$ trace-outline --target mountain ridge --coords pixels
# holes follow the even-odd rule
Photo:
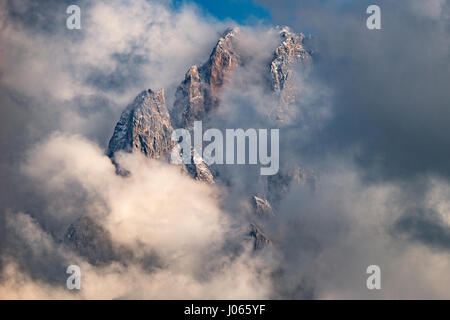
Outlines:
[[[179,153],[179,145],[170,139],[174,128],[183,128],[191,130],[194,121],[204,121],[216,110],[220,107],[220,93],[230,80],[231,73],[241,65],[241,58],[235,46],[236,37],[242,36],[241,30],[235,27],[227,29],[218,40],[207,61],[200,66],[194,65],[188,69],[183,80],[177,88],[173,105],[170,111],[167,107],[163,89],[156,91],[149,89],[142,91],[122,113],[109,142],[106,153],[116,165],[114,155],[117,151],[130,152],[139,152],[150,158],[170,162],[170,154],[174,152]],[[282,114],[287,106],[295,102],[295,88],[292,68],[298,63],[309,62],[313,59],[303,45],[304,35],[294,33],[289,27],[276,27],[281,41],[274,51],[271,59],[266,66],[271,92],[280,100],[275,109],[277,121],[282,120]],[[270,244],[271,240],[262,228],[262,224],[256,221],[273,219],[276,215],[269,201],[271,199],[278,202],[294,179],[289,172],[267,180],[268,196],[249,194],[248,199],[252,203],[251,210],[253,216],[249,218],[248,234],[254,241],[254,249],[259,250]],[[199,155],[192,153],[191,164],[181,164],[181,170],[196,180],[213,185],[219,177],[210,169]],[[72,226],[67,231],[66,240],[85,239],[76,234],[77,229]],[[76,248],[82,247],[84,243],[72,244]]]

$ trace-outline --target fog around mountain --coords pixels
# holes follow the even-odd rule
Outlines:
[[[381,2],[383,30],[370,32],[365,26],[367,3],[325,2],[321,5],[299,0],[293,8],[287,1],[257,1],[272,13],[273,23],[240,24],[207,16],[193,5],[175,7],[168,1],[116,1],[79,2],[82,9],[82,30],[68,30],[65,26],[67,1],[5,1],[0,3],[0,148],[0,211],[0,298],[148,299],[252,299],[449,298],[450,236],[448,149],[449,53],[449,2],[444,0]],[[257,166],[175,166],[165,159],[172,147],[168,140],[170,129],[189,127],[195,118],[211,128],[280,128],[280,173],[262,178]],[[82,290],[73,292],[66,288],[66,267],[79,264],[82,274]],[[379,264],[382,274],[382,290],[366,289],[366,267]]]

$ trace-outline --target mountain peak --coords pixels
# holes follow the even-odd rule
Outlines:
[[[172,127],[190,129],[196,120],[205,121],[220,104],[220,93],[231,78],[231,73],[240,65],[244,64],[245,52],[241,52],[242,48],[236,44],[237,37],[242,35],[240,29],[236,27],[226,30],[218,40],[207,61],[200,66],[193,65],[187,71],[175,94],[175,100],[169,116],[163,89],[156,91],[149,89],[141,92],[122,114],[110,141],[107,153],[112,159],[116,151],[121,150],[128,152],[137,151],[152,159],[165,158],[172,154],[177,154],[181,159],[183,151],[176,142],[171,141]],[[311,56],[303,45],[304,35],[295,33],[287,26],[275,27],[281,39],[272,54],[272,58],[264,62],[270,85],[266,88],[280,101],[274,107],[270,116],[275,116],[277,120],[289,121],[291,109],[298,110],[295,104],[297,91],[294,80],[296,68],[311,60]],[[276,206],[285,195],[296,175],[290,171],[267,179],[267,197],[252,196],[251,200],[252,220],[248,234],[254,240],[254,249],[261,249],[272,242],[255,220],[260,222],[275,216],[271,202]],[[211,184],[215,184],[215,179],[220,177],[220,171],[211,170],[201,156],[191,151],[191,164],[181,164],[181,170],[197,180]]]
[[[240,33],[240,29],[236,27],[234,28],[229,28],[218,41],[211,54],[209,59],[201,68],[201,73],[204,74],[206,82],[209,84],[212,95],[219,89],[221,88],[226,80],[227,75],[239,64],[239,56],[234,47],[234,40],[236,35]]]
[[[116,151],[121,150],[128,152],[132,152],[137,149],[146,155],[153,158],[158,158],[162,155],[167,153],[172,149],[173,145],[171,139],[172,128],[168,111],[165,103],[164,88],[157,91],[149,89],[141,92],[122,114],[120,119],[115,128],[114,133],[109,143],[107,155],[112,157]]]
[[[235,26],[236,27],[228,27],[223,33],[220,39],[219,38],[219,42],[221,41],[225,41],[229,39],[230,38],[235,36],[241,32],[240,28]]]
[[[109,144],[107,153],[111,158],[118,149],[130,152],[137,150],[152,158],[157,158],[168,155],[176,143],[171,141],[172,126],[179,128],[191,129],[194,121],[199,120],[207,120],[210,113],[219,107],[220,101],[220,92],[230,79],[231,73],[242,63],[239,48],[235,42],[241,31],[237,26],[226,30],[218,40],[207,61],[199,67],[195,64],[189,68],[175,93],[175,99],[170,115],[167,108],[163,89],[155,91],[149,89],[141,92],[122,114]],[[272,59],[266,69],[270,75],[271,92],[279,96],[280,106],[275,106],[272,113],[278,119],[288,118],[289,107],[295,100],[296,89],[293,79],[294,74],[293,70],[295,64],[309,60],[310,56],[303,46],[304,35],[294,33],[288,26],[276,27],[279,32],[281,39],[279,46],[274,50]],[[195,170],[187,170],[199,178],[204,177],[201,163],[195,163]]]
[[[270,71],[271,87],[272,91],[279,97],[279,104],[272,112],[272,118],[285,122],[289,122],[290,114],[296,112],[296,108],[292,108],[297,99],[298,89],[295,84],[295,69],[300,66],[307,66],[313,60],[310,54],[305,48],[303,43],[305,36],[301,33],[297,34],[288,27],[284,26],[282,27],[277,27],[282,41],[279,46],[275,49],[274,55],[269,67]]]
[[[172,113],[172,120],[174,125],[181,128],[190,128],[195,120],[203,120],[208,113],[219,105],[218,93],[227,81],[229,74],[238,66],[240,58],[235,49],[233,44],[235,36],[241,32],[237,26],[226,30],[213,49],[209,59],[199,68],[195,65],[189,68],[182,83],[177,88],[175,101]]]
[[[107,153],[110,158],[114,158],[114,153],[120,150],[127,152],[132,152],[137,151],[142,153],[146,156],[153,159],[163,158],[168,160],[171,153],[178,144],[170,139],[173,131],[169,113],[165,103],[164,90],[162,89],[155,91],[148,89],[140,93],[122,114],[120,119],[115,128],[114,133],[110,140]],[[206,182],[211,184],[214,183],[214,178],[205,162],[200,157],[192,157],[192,164],[183,164],[181,169],[197,180]],[[191,77],[198,80],[198,69],[194,66],[190,70],[186,76],[186,81],[190,81]]]

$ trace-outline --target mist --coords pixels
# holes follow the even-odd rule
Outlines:
[[[318,2],[258,1],[271,12],[274,25],[289,25],[296,32],[306,33],[305,45],[312,54],[312,65],[300,65],[294,70],[297,100],[279,120],[277,98],[267,90],[267,65],[279,43],[279,34],[274,27],[263,23],[243,26],[236,43],[243,60],[220,95],[221,107],[205,122],[204,128],[280,129],[280,178],[294,171],[300,173],[273,199],[274,217],[260,221],[272,244],[256,252],[248,233],[248,198],[253,195],[270,198],[268,178],[260,176],[258,166],[213,166],[223,179],[212,186],[192,179],[174,166],[136,154],[117,153],[115,160],[132,174],[122,177],[104,151],[122,110],[144,89],[165,89],[167,106],[171,109],[176,89],[189,67],[206,61],[220,34],[234,21],[220,21],[204,14],[192,4],[176,8],[168,1],[117,1],[81,2],[83,27],[78,33],[65,29],[65,2],[4,1],[0,5],[0,113],[0,176],[3,182],[0,191],[0,298],[5,299],[406,299],[449,297],[450,238],[448,145],[449,57],[449,1],[378,1],[382,11],[382,30],[372,32],[365,27],[367,2],[329,1]],[[105,238],[96,243],[101,250],[95,259],[87,252],[76,250],[65,241],[68,228],[85,217]],[[82,271],[82,290],[74,293],[65,288],[67,265],[79,265]],[[382,271],[381,290],[367,290],[367,266],[378,265]]]

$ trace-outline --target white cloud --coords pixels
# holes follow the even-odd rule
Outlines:
[[[95,267],[90,264],[58,244],[25,214],[10,215],[11,225],[15,226],[24,243],[37,250],[34,255],[39,256],[41,251],[58,252],[69,260],[82,261],[83,288],[78,298],[216,298],[268,298],[271,287],[270,273],[272,263],[268,253],[265,260],[251,253],[251,242],[246,242],[243,231],[233,230],[227,214],[220,209],[218,190],[206,184],[195,181],[180,172],[179,168],[147,158],[139,154],[122,154],[118,161],[131,172],[131,177],[123,177],[115,174],[114,166],[96,145],[81,137],[55,134],[42,144],[35,147],[28,155],[28,161],[24,169],[48,194],[48,202],[59,201],[58,190],[65,198],[76,192],[75,182],[90,195],[89,204],[78,203],[78,207],[89,211],[83,212],[109,231],[114,242],[131,250],[138,260],[147,253],[156,253],[162,266],[150,272],[134,261],[127,261],[127,266],[112,264],[105,267]],[[13,258],[4,271],[8,281],[0,287],[0,295],[7,297],[36,298],[75,297],[61,290],[65,283],[51,286],[37,281],[32,281],[16,267]],[[222,250],[227,236],[240,237],[245,250],[239,254],[227,254]],[[109,209],[107,213],[96,210],[104,201]],[[73,209],[60,210],[57,215],[72,215]]]
[[[40,32],[36,26],[11,18],[8,14],[6,5],[0,6],[0,14],[2,18],[2,31],[0,35],[2,46],[2,58],[0,62],[0,85],[28,98],[35,112],[58,115],[58,121],[55,125],[61,130],[74,133],[91,134],[96,131],[95,127],[114,120],[122,110],[141,90],[165,88],[168,100],[172,99],[174,86],[179,84],[189,67],[206,59],[224,26],[217,22],[205,19],[198,15],[194,7],[186,6],[177,11],[173,11],[160,2],[140,0],[136,1],[111,1],[81,2],[82,30],[67,30],[64,24],[57,26],[50,32]],[[48,10],[44,13],[46,18],[56,20],[67,14]],[[82,113],[79,98],[91,100]],[[106,111],[96,106],[95,98],[106,102]],[[23,3],[24,11],[28,4]]]
[[[52,284],[26,273],[18,261],[23,248],[18,248],[16,257],[3,255],[4,265],[0,294],[1,298],[209,298],[240,299],[272,297],[276,291],[271,272],[278,269],[269,250],[261,256],[246,248],[241,252],[230,252],[223,250],[229,240],[245,243],[236,217],[224,210],[221,201],[225,191],[193,181],[174,167],[147,159],[138,154],[121,154],[120,163],[133,173],[127,178],[116,175],[114,167],[96,142],[86,139],[104,127],[110,133],[119,113],[141,89],[166,87],[170,104],[170,89],[180,82],[189,66],[204,62],[223,27],[219,22],[205,19],[188,6],[175,12],[158,2],[138,1],[99,1],[82,7],[83,27],[79,38],[62,27],[50,33],[40,33],[9,18],[2,1],[0,5],[1,41],[0,85],[30,99],[29,105],[46,119],[53,113],[58,115],[55,127],[66,134],[53,134],[46,140],[38,129],[31,131],[43,142],[29,150],[23,173],[35,183],[33,191],[44,195],[46,202],[39,221],[23,213],[9,214],[9,237],[17,236],[34,257],[53,256],[61,262],[76,260],[82,268],[82,290],[77,296],[67,291],[64,283]],[[350,160],[324,159],[317,194],[294,189],[270,229],[275,240],[288,240],[280,249],[285,255],[281,260],[285,278],[280,282],[286,292],[306,278],[311,281],[317,298],[423,298],[448,296],[448,254],[431,251],[425,247],[392,238],[387,229],[403,212],[405,204],[398,200],[405,196],[401,186],[386,184],[367,186]],[[233,75],[233,85],[224,91],[224,103],[220,113],[230,124],[256,122],[273,107],[272,100],[262,94],[260,79],[263,62],[270,57],[276,38],[274,33],[251,28],[245,31],[252,35],[247,42],[240,43],[241,49],[248,49],[248,65]],[[55,240],[69,224],[85,213],[109,232],[114,243],[130,249],[134,258],[126,265],[115,263],[100,267],[92,265]],[[329,118],[329,90],[305,81],[300,102],[311,114],[296,131],[290,145],[293,149],[313,135],[313,129]],[[449,185],[439,180],[432,180],[431,187],[425,197],[425,206],[436,210],[449,224]],[[365,287],[365,268],[370,264],[381,264],[383,280],[381,292],[369,292]],[[441,17],[444,1],[436,0],[424,5],[416,0],[417,10],[434,19]],[[161,259],[159,266],[149,271],[138,260],[153,252]],[[51,236],[43,225],[51,220],[61,227]],[[93,79],[94,70],[102,81],[120,82],[104,88]],[[239,185],[248,192],[243,174],[233,186],[236,193]],[[103,109],[90,105],[90,99],[105,99]],[[243,108],[250,106],[258,110],[258,118],[252,111],[245,116]],[[79,98],[86,98],[90,110],[80,107]],[[15,6],[25,12],[25,1]],[[34,128],[31,121],[25,128]]]

